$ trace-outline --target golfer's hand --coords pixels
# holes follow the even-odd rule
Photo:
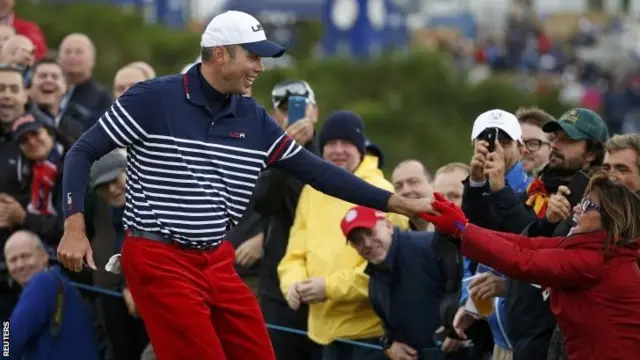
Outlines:
[[[91,246],[85,234],[84,221],[84,217],[82,213],[77,213],[66,219],[64,233],[57,250],[57,259],[63,266],[74,272],[80,272],[83,268],[83,260],[85,260],[89,268],[93,270],[97,270],[93,257]]]
[[[138,317],[137,308],[130,292],[128,288],[124,288],[122,293],[124,301],[127,307],[128,311],[132,316],[137,318]]]

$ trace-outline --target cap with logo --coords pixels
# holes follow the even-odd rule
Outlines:
[[[53,122],[48,118],[44,116],[30,113],[25,114],[21,115],[13,122],[12,127],[12,137],[18,141],[19,141],[22,136],[29,132],[36,131],[44,127],[52,129],[54,128]]]
[[[550,133],[558,130],[562,130],[566,133],[568,137],[574,140],[585,140],[590,139],[597,142],[604,143],[608,141],[609,137],[608,129],[602,118],[596,113],[588,109],[582,108],[576,108],[566,112],[556,121],[550,121],[544,124],[542,128],[544,132]]]
[[[307,98],[308,102],[312,104],[316,104],[315,93],[307,82],[302,80],[286,80],[275,85],[272,91],[272,103],[274,108],[278,108],[287,102],[290,96],[299,96]]]
[[[497,128],[503,131],[513,140],[522,141],[522,130],[519,121],[515,115],[506,111],[498,109],[494,109],[485,112],[481,114],[475,119],[472,130],[471,139],[473,141],[485,130],[489,128]]]
[[[90,175],[89,175],[91,187],[92,189],[102,185],[110,183],[118,178],[122,172],[122,171],[126,169],[126,157],[121,149],[116,149],[107,154],[94,163],[90,171]]]
[[[263,27],[256,18],[246,13],[239,11],[227,11],[216,16],[210,21],[201,37],[201,48],[220,46],[240,45],[253,54],[262,57],[279,57],[284,54],[285,48],[273,42],[267,40]]]
[[[348,210],[341,222],[340,226],[345,237],[348,237],[349,235],[354,229],[359,228],[372,229],[378,221],[386,219],[386,213],[370,208],[362,206],[356,206]]]

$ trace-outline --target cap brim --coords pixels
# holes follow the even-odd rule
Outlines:
[[[557,121],[549,121],[543,125],[542,130],[546,133],[552,133],[556,131],[561,130],[565,132],[570,139],[577,140],[582,140],[587,139],[590,137],[579,130],[573,125],[567,122]]]
[[[355,220],[347,226],[344,230],[344,234],[348,242],[348,237],[351,232],[358,228],[371,229],[375,227],[378,220],[377,218],[372,218],[374,219],[361,219]]]
[[[281,56],[285,53],[285,48],[275,43],[268,40],[261,41],[242,44],[242,47],[254,54],[260,57],[264,57],[277,58]]]
[[[92,183],[92,188],[95,188],[102,185],[107,184],[115,180],[119,177],[123,170],[119,168],[115,169],[113,169],[107,172],[102,174],[95,179]]]
[[[36,131],[44,127],[44,125],[36,122],[32,122],[34,123],[29,123],[28,125],[24,125],[19,128],[19,130],[14,133],[13,136],[16,140],[18,140],[26,133],[32,131]]]

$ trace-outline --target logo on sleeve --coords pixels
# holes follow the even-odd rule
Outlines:
[[[67,201],[68,211],[71,211],[73,206],[73,202],[72,195],[71,193],[67,193]]]

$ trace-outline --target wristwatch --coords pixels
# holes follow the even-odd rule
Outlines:
[[[393,342],[386,334],[385,334],[381,336],[380,341],[384,351],[388,350],[391,346]]]

